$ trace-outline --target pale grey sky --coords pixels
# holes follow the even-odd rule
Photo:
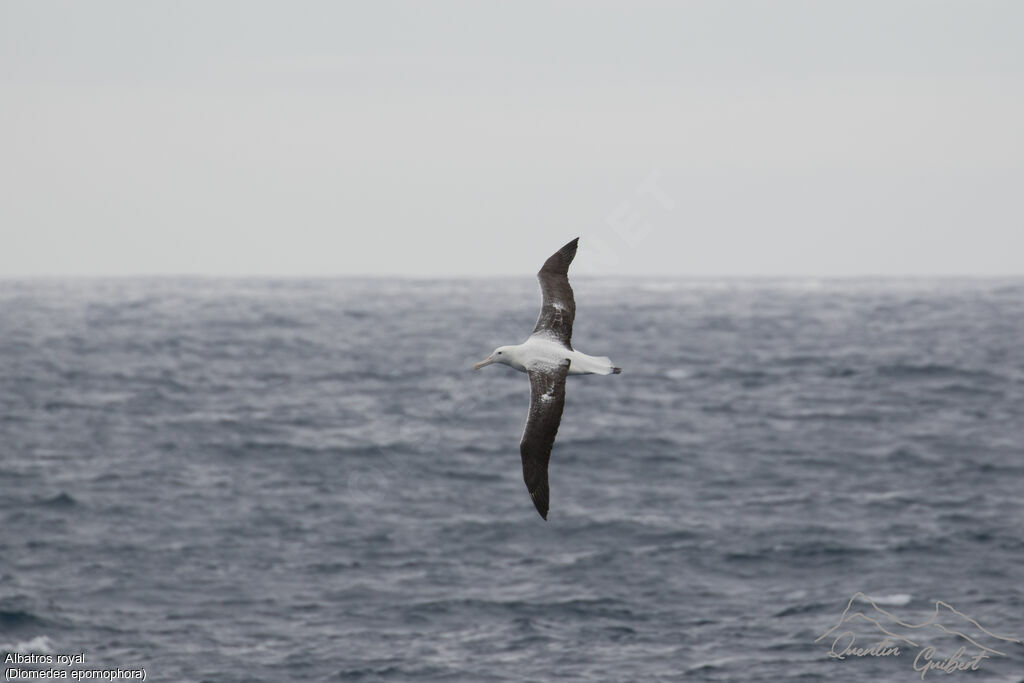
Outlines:
[[[698,275],[1024,274],[1024,2],[979,1],[565,2],[68,2],[0,0],[0,276],[43,274],[528,274],[567,239],[582,236],[577,267],[588,273]]]

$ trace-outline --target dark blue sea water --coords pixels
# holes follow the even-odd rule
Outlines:
[[[578,310],[574,341],[583,352],[611,356],[624,374],[569,378],[565,415],[551,461],[551,521],[540,520],[521,479],[518,444],[530,392],[526,376],[502,366],[470,370],[497,345],[520,342],[532,327],[540,298],[533,279],[473,281],[132,279],[0,281],[0,653],[85,653],[85,668],[145,667],[148,680],[169,681],[873,681],[917,681],[914,647],[890,657],[829,658],[832,639],[814,641],[836,623],[854,592],[862,591],[901,619],[923,623],[941,599],[995,635],[1024,636],[1024,281],[773,281],[575,280]],[[990,638],[1006,647],[974,672],[929,672],[925,680],[1024,681],[1024,646]],[[952,655],[959,639],[931,626],[917,643]]]

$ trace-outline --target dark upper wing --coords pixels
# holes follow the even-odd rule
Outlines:
[[[549,258],[538,273],[543,298],[541,311],[533,333],[544,333],[550,335],[570,349],[572,329],[575,313],[575,305],[573,292],[567,277],[568,269],[577,251],[578,237],[567,244]]]
[[[531,397],[530,409],[520,446],[524,479],[538,512],[546,521],[549,505],[548,466],[550,455],[564,407],[565,387],[570,362],[567,358],[559,365],[539,365],[530,369]]]

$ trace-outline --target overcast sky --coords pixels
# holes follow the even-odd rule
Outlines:
[[[0,275],[65,274],[473,275],[533,273],[542,259],[574,236],[582,236],[577,266],[584,273],[694,275],[1024,275],[1024,2],[1007,1],[609,2],[64,2],[0,0]]]

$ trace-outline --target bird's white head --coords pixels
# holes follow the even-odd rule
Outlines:
[[[474,370],[478,370],[483,367],[495,363],[505,364],[514,367],[514,348],[509,346],[502,346],[495,349],[489,357],[482,361],[474,365]]]

